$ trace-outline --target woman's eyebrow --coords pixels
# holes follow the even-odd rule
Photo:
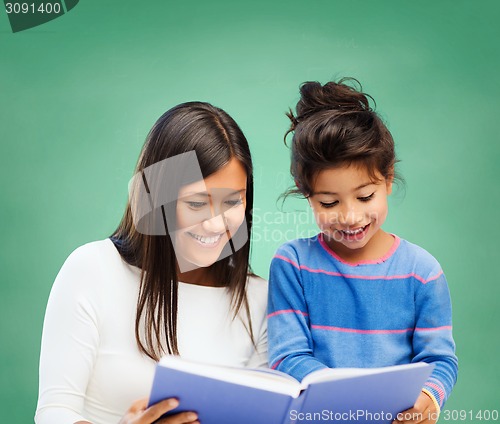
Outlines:
[[[191,191],[193,192],[188,192],[182,195],[183,198],[188,196],[197,195],[205,197],[211,197],[211,195],[210,193],[205,191],[203,192],[199,192]],[[233,192],[228,193],[228,195],[232,195],[241,193],[246,191],[246,188],[242,188],[242,189],[231,191]],[[215,189],[218,190],[220,189]]]
[[[195,195],[200,196],[207,197],[211,196],[206,192],[196,192],[193,191],[185,193],[182,196],[182,198]]]
[[[243,189],[232,191],[234,192],[230,192],[229,195],[231,195],[245,192],[246,190],[246,188],[241,188]]]

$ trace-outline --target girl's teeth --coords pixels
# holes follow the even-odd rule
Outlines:
[[[363,227],[353,231],[349,230],[343,230],[343,232],[349,235],[353,235],[361,233],[364,229],[366,227]]]

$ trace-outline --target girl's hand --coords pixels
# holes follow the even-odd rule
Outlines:
[[[397,419],[393,421],[393,424],[402,424],[400,423],[409,424],[435,424],[438,418],[438,413],[435,405],[432,399],[425,392],[421,392],[414,406],[411,408],[398,414]]]
[[[147,406],[148,402],[147,397],[134,402],[127,411],[124,417],[120,420],[119,424],[150,424],[156,422],[162,415],[178,406],[179,402],[175,399],[166,399],[148,408]],[[159,424],[199,424],[196,413],[191,412],[184,412],[167,417],[157,422]]]

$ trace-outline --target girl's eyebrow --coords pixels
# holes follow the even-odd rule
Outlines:
[[[365,187],[375,184],[374,182],[370,181],[365,183],[364,183],[355,188],[353,191],[357,191]],[[313,195],[323,194],[330,195],[336,195],[339,193],[327,191],[320,191],[318,192],[314,192]]]

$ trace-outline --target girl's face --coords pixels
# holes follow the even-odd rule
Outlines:
[[[309,199],[317,224],[324,235],[327,243],[337,254],[348,256],[355,254],[369,254],[378,250],[379,231],[387,216],[388,211],[387,196],[392,192],[392,180],[387,180],[377,172],[378,181],[372,181],[365,166],[349,165],[320,171],[317,175],[313,185],[313,192]]]
[[[177,225],[177,231],[171,235],[181,273],[192,269],[208,267],[218,260],[228,256],[233,253],[228,242],[245,220],[247,174],[244,167],[238,160],[233,158],[226,166],[203,180],[182,187],[179,192],[176,211]]]

